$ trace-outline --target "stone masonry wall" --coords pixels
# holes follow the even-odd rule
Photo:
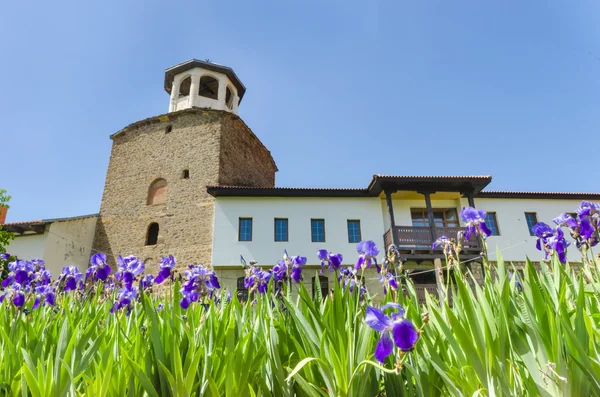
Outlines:
[[[223,111],[198,109],[189,109],[136,122],[113,136],[113,144],[94,242],[94,249],[107,253],[108,258],[112,264],[118,254],[128,255],[133,254],[145,260],[149,271],[154,271],[162,255],[174,254],[180,267],[193,263],[210,264],[212,253],[212,242],[214,215],[214,198],[206,192],[206,185],[219,185],[221,169],[226,169],[230,178],[237,178],[235,167],[222,159],[222,136],[229,135],[233,141],[248,139],[238,138],[238,134],[252,134],[249,130],[227,122],[231,115]],[[252,182],[274,180],[274,176],[261,176],[275,164],[269,154],[269,164],[249,163],[239,170],[242,180],[249,177]],[[167,182],[166,203],[147,206],[148,189],[157,178],[164,178]],[[145,246],[148,227],[153,221],[159,224],[158,245]],[[253,166],[260,177],[251,177]],[[189,179],[183,177],[183,170],[189,170]],[[171,131],[167,133],[167,126],[171,126]]]
[[[232,114],[227,117],[223,117],[222,123],[220,168],[219,175],[219,184],[224,185],[273,187],[275,183],[275,173],[277,169],[270,153],[266,148],[238,116]]]

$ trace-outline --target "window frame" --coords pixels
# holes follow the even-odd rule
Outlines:
[[[318,286],[321,290],[322,297],[325,299],[329,294],[329,278],[326,276],[322,275],[318,275],[318,280],[319,284]],[[317,286],[315,282],[317,276],[313,276],[311,279],[312,285],[312,295],[313,299],[316,299],[316,288]],[[327,285],[324,289],[323,287],[323,283],[327,281]]]
[[[532,230],[533,226],[538,223],[537,214],[536,212],[524,212],[525,216],[525,218],[529,233],[530,236],[535,236],[535,234]],[[530,227],[528,219],[528,215],[532,215],[535,222]]]
[[[253,218],[251,217],[239,217],[238,220],[238,242],[251,242],[253,237]],[[250,221],[250,235],[249,239],[245,240],[241,240],[242,228],[242,222],[244,221]]]
[[[362,235],[361,224],[360,219],[347,219],[347,229],[348,243],[360,243],[361,240],[362,242]],[[358,241],[351,241],[350,236],[350,223],[355,221],[358,225]]]
[[[287,218],[274,218],[274,242],[288,242],[289,240],[289,219]],[[285,239],[283,240],[278,240],[277,237],[277,222],[280,221],[285,221]]]
[[[324,218],[323,218],[311,218],[310,222],[310,226],[311,242],[316,243],[321,243],[326,242],[325,220]],[[313,230],[313,222],[322,222],[323,228],[322,226],[323,234],[323,239],[322,241],[314,239]]]
[[[498,221],[497,215],[495,211],[489,211],[491,212],[486,212],[486,219],[488,215],[491,215],[493,217],[494,221],[495,228],[497,232],[497,234],[493,234],[490,236],[499,236],[501,235],[499,226]],[[486,224],[489,230],[493,232],[493,230]]]
[[[436,225],[436,227],[460,227],[460,221],[459,212],[456,208],[452,207],[441,207],[439,208],[432,208],[432,212],[442,212],[443,218],[437,218],[442,220],[443,226]],[[414,223],[413,212],[421,212],[421,219],[425,220],[427,225],[422,227],[433,227],[429,224],[429,220],[427,208],[417,207],[410,207],[411,223]],[[448,220],[447,212],[452,210],[453,212],[454,210],[455,220]],[[434,215],[434,223],[436,219]]]

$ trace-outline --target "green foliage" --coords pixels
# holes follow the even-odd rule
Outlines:
[[[414,287],[408,283],[406,296],[397,296],[409,319],[424,330],[414,351],[404,356],[402,368],[396,369],[397,353],[382,365],[372,357],[380,336],[364,323],[365,302],[336,285],[330,296],[314,298],[301,283],[290,297],[257,296],[255,302],[243,304],[235,300],[207,305],[194,304],[184,312],[179,306],[178,284],[167,296],[164,310],[156,309],[162,298],[145,295],[130,313],[110,313],[111,302],[87,299],[58,298],[58,307],[42,307],[25,314],[5,301],[0,308],[0,395],[17,396],[83,395],[96,396],[343,396],[490,396],[494,395],[577,396],[600,395],[600,328],[599,275],[595,268],[576,273],[556,262],[538,271],[528,262],[521,290],[507,275],[512,269],[499,260],[497,267],[481,286],[459,276],[452,288],[452,306],[429,297],[425,306],[419,306]]]
[[[6,248],[10,242],[15,238],[13,233],[3,229],[0,224],[0,253],[6,252]],[[9,208],[8,204],[12,196],[7,195],[7,191],[4,189],[0,189],[0,212],[7,211],[5,210]],[[0,277],[4,275],[2,273],[0,270]]]

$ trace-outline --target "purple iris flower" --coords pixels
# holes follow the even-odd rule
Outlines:
[[[320,274],[323,274],[324,269],[326,262],[331,273],[339,269],[343,261],[343,257],[341,253],[335,254],[331,253],[324,249],[317,251],[317,256],[320,261],[321,259],[321,269]]]
[[[79,281],[83,278],[83,275],[76,266],[64,266],[62,271],[57,280],[60,285],[64,285],[64,291],[75,290],[77,289],[77,285]]]
[[[582,201],[581,205],[580,206],[576,211],[580,217],[589,216],[591,216],[595,214],[600,212],[600,204],[587,201]]]
[[[298,256],[292,256],[290,260],[292,265],[292,270],[291,277],[294,282],[298,283],[302,280],[301,279],[302,266],[306,264],[307,260],[307,258],[306,257]]]
[[[169,255],[167,256],[163,256],[159,266],[160,268],[159,273],[154,281],[158,284],[162,284],[161,283],[172,275],[172,271],[176,264],[176,261],[173,255]]]
[[[103,253],[97,253],[91,256],[90,262],[90,266],[87,271],[85,277],[86,283],[89,279],[95,281],[99,280],[106,281],[111,271],[110,265],[106,262],[106,255]]]
[[[447,246],[451,244],[451,240],[447,237],[445,236],[441,236],[433,242],[432,247],[433,250],[435,250],[439,248],[443,248],[445,250]]]
[[[472,233],[476,234],[475,235],[484,237],[492,235],[492,233],[485,224],[486,211],[482,210],[478,210],[472,207],[464,207],[460,214],[461,219],[466,225],[465,237],[468,241]]]
[[[129,314],[131,310],[131,306],[137,298],[138,294],[137,288],[132,286],[126,286],[121,288],[117,294],[117,300],[111,309],[112,314],[113,313],[123,308],[127,308],[127,314]]]
[[[206,296],[215,289],[221,288],[219,282],[214,271],[210,270],[202,265],[190,265],[189,268],[185,273],[186,282],[183,284],[181,289],[182,297],[180,305],[183,309],[187,309],[192,302],[197,302],[201,296]]]
[[[6,253],[1,253],[0,256],[0,260],[8,261],[11,256],[10,254]]]
[[[381,308],[381,310],[370,306],[367,307],[365,320],[366,324],[376,331],[381,333],[381,338],[377,345],[375,353],[375,358],[381,362],[385,361],[386,357],[392,353],[394,343],[401,351],[411,351],[414,347],[419,338],[419,334],[415,326],[410,320],[403,318],[404,312],[400,305],[393,303],[388,303]],[[397,312],[392,313],[391,318],[382,312],[389,308],[396,308]]]
[[[17,291],[13,296],[12,303],[17,307],[21,307],[24,305],[25,301],[25,296],[22,291]]]
[[[379,280],[383,285],[384,294],[388,294],[387,293],[388,288],[392,288],[392,290],[396,290],[398,289],[398,285],[396,280],[394,274],[390,272],[389,271],[386,275],[381,274]]]
[[[286,279],[287,277],[287,266],[285,260],[279,260],[272,270],[273,274],[273,277],[275,281],[281,281]]]
[[[539,222],[531,228],[535,236],[538,237],[536,244],[537,249],[545,252],[545,259],[550,254],[554,252],[558,255],[560,262],[564,264],[568,260],[566,259],[567,247],[571,244],[564,238],[564,234],[561,228],[554,229],[542,222]]]
[[[340,267],[340,274],[338,277],[338,282],[343,282],[343,286],[342,286],[344,290],[348,289],[350,293],[353,293],[355,285],[360,286],[360,296],[362,296],[365,292],[366,294],[366,290],[360,281],[357,274],[357,270],[351,267]]]
[[[115,274],[116,279],[123,282],[126,287],[131,287],[133,282],[137,276],[141,275],[144,271],[145,267],[143,261],[141,261],[136,257],[132,255],[124,257],[120,255],[117,257],[117,261],[119,270]]]
[[[41,305],[55,306],[55,288],[51,286],[47,285],[42,285],[35,288],[36,297],[33,305],[31,310],[35,309]]]
[[[376,245],[374,241],[368,240],[370,241],[361,241],[357,246],[357,251],[359,255],[359,258],[355,267],[357,270],[361,268],[370,268],[372,261],[375,263],[378,272],[380,272],[380,268],[378,264],[376,258],[379,253],[379,250]]]
[[[564,213],[553,219],[553,221],[557,226],[562,227],[567,227],[570,229],[574,229],[578,227],[578,223],[576,219],[574,219],[571,215]]]
[[[141,290],[145,290],[153,286],[153,285],[156,281],[156,280],[153,275],[149,274],[145,276],[140,280],[140,288]]]

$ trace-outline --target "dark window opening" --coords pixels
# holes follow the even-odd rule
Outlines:
[[[165,133],[169,133],[172,132],[172,125],[168,125],[165,130]]]
[[[328,296],[329,292],[328,278],[325,276],[319,276],[318,285],[317,282],[316,277],[312,277],[312,284],[313,288],[312,292],[313,294],[313,298],[316,298],[317,294],[317,288],[320,288],[322,297],[325,298]]]
[[[180,84],[179,91],[179,97],[184,97],[189,96],[190,92],[191,84],[191,76],[187,76]]]
[[[158,223],[151,223],[148,228],[146,240],[146,244],[144,244],[148,246],[151,245],[156,245],[158,240],[159,228],[159,227]]]
[[[324,219],[311,219],[311,241],[314,242],[325,242],[325,234]]]
[[[239,218],[239,231],[238,240],[241,241],[252,241],[252,218]]]
[[[358,243],[362,240],[361,239],[360,220],[348,220],[347,222],[348,234],[348,239],[349,243]]]
[[[219,82],[215,78],[208,76],[203,76],[200,80],[198,95],[204,97],[216,100],[218,97],[218,92]]]
[[[430,271],[417,270],[415,275],[408,274],[408,277],[412,280],[414,284],[434,284],[434,286],[437,282],[435,272],[433,269]]]
[[[183,173],[182,175],[183,179],[188,179],[190,178],[190,174],[189,169],[185,169],[184,171],[183,169]]]

